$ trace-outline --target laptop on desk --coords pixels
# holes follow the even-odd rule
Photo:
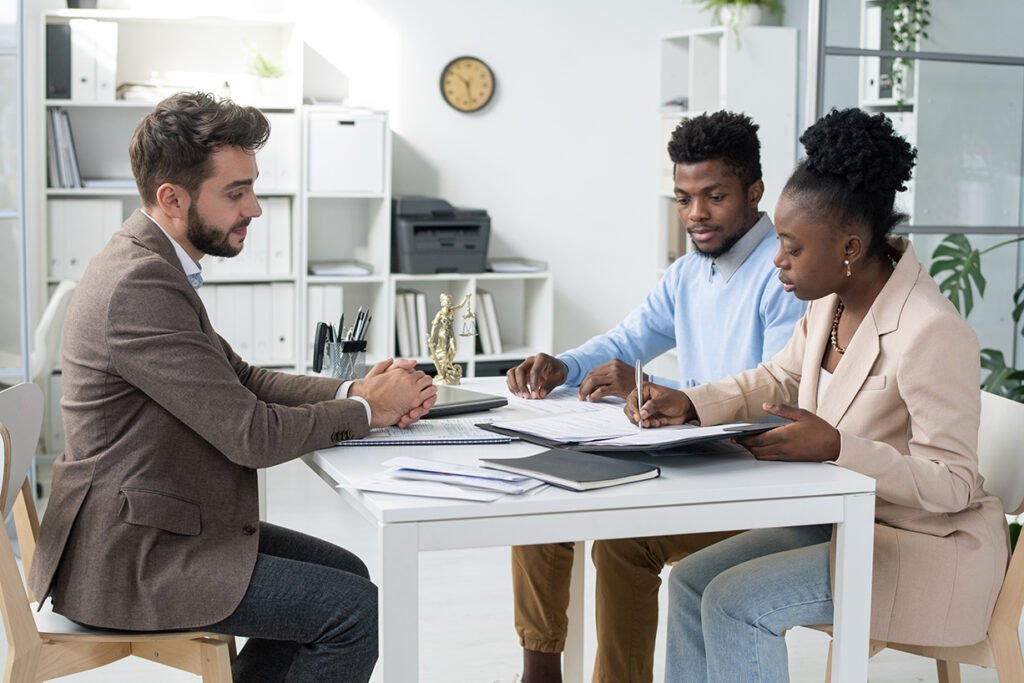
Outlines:
[[[505,397],[473,391],[459,387],[444,385],[437,385],[437,401],[434,406],[430,408],[424,419],[437,418],[466,413],[483,411],[507,405],[508,401]]]

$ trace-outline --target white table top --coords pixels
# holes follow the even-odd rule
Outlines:
[[[695,447],[692,452],[678,456],[620,455],[661,466],[660,478],[581,493],[550,487],[532,495],[506,496],[489,503],[342,490],[342,495],[352,497],[357,507],[381,523],[393,523],[484,518],[593,510],[607,510],[849,494],[874,492],[874,479],[827,463],[760,462],[735,444],[722,442]],[[507,457],[526,456],[545,449],[531,444],[516,441],[509,444],[414,446],[335,447],[304,456],[309,464],[340,485],[346,485],[386,470],[381,463],[400,454],[476,466],[479,457]],[[504,393],[504,377],[465,381],[468,388],[499,394]],[[503,413],[515,418],[521,414],[510,407],[489,412],[495,417]]]

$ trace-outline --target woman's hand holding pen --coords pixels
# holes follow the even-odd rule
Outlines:
[[[643,383],[643,400],[638,412],[638,397],[635,388],[627,397],[624,411],[631,422],[647,428],[683,424],[697,418],[696,412],[689,398],[683,392],[652,383]]]
[[[765,412],[791,420],[791,423],[753,436],[735,439],[737,442],[749,450],[759,460],[820,462],[836,460],[840,454],[841,440],[840,433],[826,421],[806,410],[778,404],[763,404]]]

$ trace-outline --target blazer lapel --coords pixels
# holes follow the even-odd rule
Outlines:
[[[829,336],[831,323],[838,303],[838,296],[833,295],[827,298],[814,303],[811,310],[813,314],[808,316],[808,334],[802,366],[799,402],[799,407],[818,414],[817,395],[817,388],[820,380],[821,366]]]
[[[842,419],[875,364],[880,352],[880,337],[897,329],[902,311],[922,269],[910,242],[903,237],[891,237],[890,243],[902,256],[889,280],[877,297],[849,344],[846,352],[837,367],[831,383],[824,396],[823,404],[818,407],[817,414],[834,426]],[[821,358],[820,354],[817,361],[820,366]],[[833,316],[836,308],[832,307]]]
[[[858,328],[843,357],[837,366],[831,382],[824,395],[822,405],[818,406],[817,415],[834,426],[837,425],[860,390],[878,356],[880,346],[878,332],[873,316],[870,311]],[[821,356],[818,361],[820,373]]]

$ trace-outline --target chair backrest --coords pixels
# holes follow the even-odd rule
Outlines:
[[[1007,514],[1018,514],[1024,510],[1024,444],[1024,404],[987,392],[981,391],[981,415],[978,444],[979,469],[985,480],[985,490],[999,498]]]
[[[42,424],[44,398],[41,389],[33,383],[23,383],[0,392],[0,439],[3,443],[3,471],[0,480],[0,502],[2,506],[4,519],[10,514],[19,491],[28,474],[33,461]]]
[[[59,359],[61,336],[66,312],[76,285],[75,281],[65,280],[60,282],[51,297],[35,330],[31,355],[31,379],[39,385],[41,378],[51,372]]]

